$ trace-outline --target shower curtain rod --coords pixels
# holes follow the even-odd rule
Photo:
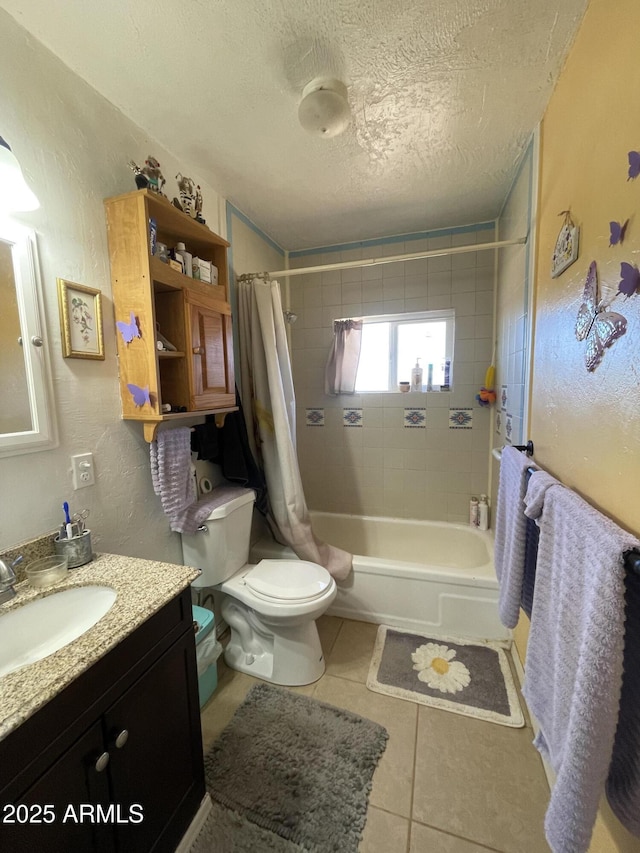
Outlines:
[[[509,246],[525,244],[528,237],[523,237],[510,240],[468,245],[444,249],[437,249],[414,253],[406,253],[397,255],[343,262],[307,267],[258,273],[243,274],[238,277],[238,281],[244,281],[259,278],[269,279],[273,277],[288,277],[305,274],[377,265],[435,257],[439,257],[491,249],[497,249]]]

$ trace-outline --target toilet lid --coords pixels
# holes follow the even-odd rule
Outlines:
[[[244,578],[246,585],[256,594],[284,601],[292,601],[316,597],[324,593],[331,583],[331,576],[323,567],[307,561],[281,560],[268,559],[260,561]]]

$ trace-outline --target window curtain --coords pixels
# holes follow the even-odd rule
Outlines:
[[[279,286],[278,282],[256,279],[237,283],[239,339],[242,402],[249,441],[254,457],[264,472],[272,517],[284,542],[290,546],[299,558],[323,565],[337,580],[345,579],[351,571],[352,556],[345,551],[320,541],[314,536],[303,490],[296,452],[296,412],[294,390]]]
[[[325,369],[325,393],[329,395],[354,394],[357,372],[361,350],[363,321],[359,319],[345,319],[334,321],[334,338]]]

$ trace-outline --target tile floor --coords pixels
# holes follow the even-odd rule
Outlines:
[[[542,829],[549,791],[541,760],[531,743],[534,734],[529,724],[523,729],[514,729],[434,709],[368,691],[365,684],[378,625],[324,616],[317,622],[327,663],[326,673],[317,683],[295,690],[370,718],[385,726],[391,736],[374,776],[367,821],[359,853],[535,853],[549,853]],[[229,669],[220,660],[218,689],[201,713],[205,751],[215,741],[256,679]]]

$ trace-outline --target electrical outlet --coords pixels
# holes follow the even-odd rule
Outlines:
[[[96,484],[95,483],[95,473],[92,453],[86,453],[71,456],[73,480],[73,489],[75,490]]]

